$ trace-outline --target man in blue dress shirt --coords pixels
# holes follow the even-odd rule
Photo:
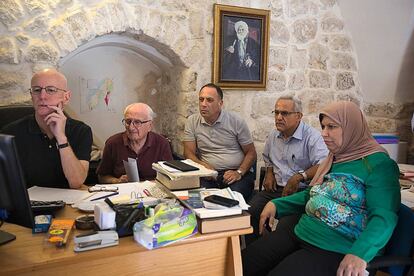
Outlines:
[[[247,243],[258,237],[258,225],[261,212],[268,201],[277,197],[289,195],[305,188],[315,174],[319,164],[328,154],[328,150],[319,131],[312,127],[302,121],[302,105],[300,100],[295,97],[289,96],[279,97],[275,104],[275,108],[272,112],[275,117],[275,124],[276,128],[271,131],[267,139],[263,155],[266,168],[266,173],[263,184],[264,190],[255,195],[250,203],[251,222],[255,232],[247,237]]]

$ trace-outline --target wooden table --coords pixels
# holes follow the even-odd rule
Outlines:
[[[45,241],[47,234],[32,234],[30,229],[12,224],[6,223],[0,228],[17,236],[16,240],[4,245],[0,246],[0,275],[115,275],[225,275],[242,275],[239,235],[252,233],[252,228],[208,234],[197,234],[191,237],[167,246],[152,250],[148,250],[135,242],[132,237],[121,238],[118,246],[78,253],[73,252],[74,243],[73,236],[83,232],[76,230],[71,234],[70,241],[65,248],[57,248]],[[70,207],[66,207],[56,215],[60,218],[73,218],[81,214]]]

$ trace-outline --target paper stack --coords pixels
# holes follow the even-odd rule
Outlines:
[[[245,211],[249,207],[240,193],[233,191],[229,188],[225,189],[198,189],[183,191],[171,192],[175,195],[189,208],[192,209],[198,218],[198,222],[199,232],[204,234],[222,231],[226,231],[246,228],[250,227],[250,215]],[[203,200],[203,198],[213,194],[218,195],[234,199],[239,201],[239,205],[230,208],[210,203]]]
[[[213,218],[229,216],[236,215],[240,215],[243,210],[247,210],[249,206],[246,203],[243,197],[240,193],[233,191],[229,188],[225,189],[204,189],[192,190],[186,191],[187,195],[183,195],[184,191],[177,192],[173,192],[187,207],[192,209],[200,219],[209,218]],[[226,207],[204,201],[203,200],[204,197],[214,194],[234,199],[239,201],[239,205],[232,207]]]

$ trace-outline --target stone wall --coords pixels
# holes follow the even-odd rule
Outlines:
[[[125,34],[153,47],[172,61],[173,69],[163,72],[160,101],[163,106],[161,127],[162,133],[174,138],[174,147],[181,152],[180,139],[187,116],[198,111],[197,94],[200,87],[211,80],[213,40],[213,1],[207,0],[178,1],[154,0],[84,0],[1,0],[0,5],[1,36],[0,41],[0,105],[30,102],[27,90],[32,72],[44,67],[58,66],[61,59],[81,45],[97,37],[112,33]],[[409,115],[413,108],[413,104],[399,105],[391,103],[370,103],[368,98],[364,100],[358,78],[358,61],[352,46],[352,39],[346,30],[336,0],[271,0],[253,1],[245,0],[231,1],[216,1],[221,4],[237,5],[271,10],[268,80],[266,91],[225,91],[225,108],[240,113],[246,120],[252,132],[260,160],[264,142],[269,131],[273,126],[273,118],[270,113],[277,98],[287,93],[296,95],[304,101],[304,120],[318,127],[317,114],[321,107],[334,100],[348,99],[360,104],[368,116],[370,126],[376,132],[402,131],[403,137],[412,138],[406,129]]]

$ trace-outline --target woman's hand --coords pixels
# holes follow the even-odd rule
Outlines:
[[[270,200],[265,206],[260,216],[259,228],[259,232],[260,236],[263,232],[263,229],[267,220],[269,219],[269,227],[272,228],[275,222],[276,208],[275,204],[273,204]]]
[[[367,268],[367,263],[362,259],[356,256],[351,254],[347,254],[343,259],[340,264],[337,271],[337,276],[365,276],[366,266]]]

